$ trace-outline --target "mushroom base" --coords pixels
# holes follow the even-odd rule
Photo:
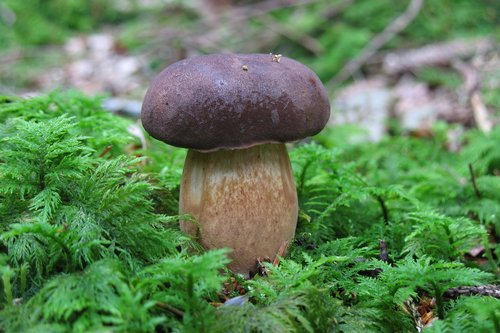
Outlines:
[[[232,261],[228,267],[233,271],[248,276],[250,272],[256,272],[256,258],[274,258],[283,244],[294,237],[297,220],[298,205],[294,179],[286,147],[284,144],[264,144],[244,149],[219,151],[206,153],[190,150],[186,158],[180,191],[180,213],[194,215],[199,225],[186,221],[181,221],[181,230],[199,238],[199,242],[207,249],[218,248],[231,248],[230,257]]]

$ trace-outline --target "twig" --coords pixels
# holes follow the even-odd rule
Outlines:
[[[388,256],[387,245],[387,244],[384,239],[380,239],[379,242],[379,249],[380,251],[379,256],[379,260],[383,261],[389,264],[390,264]],[[362,270],[357,273],[361,275],[375,278],[383,272],[383,268],[373,268],[375,269],[367,270]],[[356,259],[354,260],[360,262],[364,262],[368,261],[365,258],[361,257]]]
[[[361,68],[362,65],[369,59],[385,44],[400,32],[406,28],[417,16],[425,0],[412,0],[404,13],[399,16],[380,33],[375,36],[363,49],[358,57],[348,62],[334,78],[328,82],[328,86],[335,86],[341,83]]]
[[[235,7],[228,12],[228,14],[240,20],[244,20],[251,17],[256,16],[263,15],[267,13],[278,9],[298,6],[302,5],[306,5],[320,1],[318,0],[267,0],[259,3],[243,6]]]
[[[182,319],[184,315],[184,312],[166,303],[165,303],[158,301],[157,301],[155,305],[160,308],[166,310],[171,313],[176,317],[179,319]]]
[[[275,259],[273,261],[273,266],[278,266],[280,262],[280,260],[279,258],[284,256],[289,244],[289,241],[285,241],[280,247],[276,256],[275,255]]]
[[[488,296],[500,299],[500,285],[484,285],[482,286],[462,286],[449,289],[444,292],[443,297],[450,299],[455,299],[461,296],[471,296],[475,295],[480,296]]]
[[[266,267],[266,265],[264,265],[264,262],[271,263],[271,259],[268,257],[263,258],[259,257],[258,256],[256,260],[257,274],[259,274],[261,276],[267,276],[270,272],[269,268]]]
[[[389,261],[388,255],[387,244],[385,240],[381,239],[380,241],[379,239],[379,245],[380,251],[379,258],[380,260],[388,263]]]
[[[472,164],[470,163],[468,163],[468,167],[471,179],[472,184],[476,197],[481,198],[482,196],[482,195],[478,188],[476,181],[476,179]]]
[[[480,84],[480,80],[479,75],[476,69],[472,66],[456,58],[452,63],[453,68],[457,70],[463,77],[463,84],[461,88],[464,93],[462,94],[469,98],[473,92],[479,89]]]
[[[202,48],[210,50],[219,50],[224,48],[224,42],[233,31],[242,31],[239,35],[240,43],[246,35],[249,41],[245,43],[248,48],[248,43],[257,44],[250,47],[254,49],[264,48],[268,44],[275,44],[268,41],[270,38],[275,40],[276,32],[283,35],[293,40],[297,40],[314,53],[316,54],[321,52],[322,46],[310,37],[298,34],[292,29],[284,27],[279,27],[275,24],[267,31],[260,32],[259,38],[255,38],[252,34],[246,34],[245,31],[240,29],[250,18],[259,18],[275,10],[292,7],[305,6],[321,0],[268,0],[257,3],[248,5],[230,7],[221,14],[217,25],[201,34],[198,30],[194,32],[182,32],[174,34],[171,38],[178,38],[182,39],[184,45],[189,45],[196,49]],[[225,24],[220,24],[221,20],[226,20]]]
[[[430,66],[447,65],[452,64],[456,59],[465,58],[475,55],[485,53],[493,49],[495,46],[494,42],[488,38],[476,38],[472,39],[460,39],[427,45],[418,48],[391,52],[381,57],[376,57],[367,62],[371,64],[380,64],[382,61],[384,71],[392,75],[417,69]]]
[[[491,132],[493,125],[492,121],[490,119],[488,111],[483,101],[482,96],[479,91],[475,91],[472,95],[470,99],[471,106],[473,111],[474,119],[479,129],[484,132],[487,133]]]
[[[263,258],[259,257],[256,260],[257,273],[261,276],[265,276],[269,275],[270,271],[269,268],[264,265],[264,262],[273,264],[273,266],[278,266],[280,262],[280,257],[283,257],[285,254],[289,244],[289,241],[284,241],[281,245],[273,261],[268,257],[267,256]]]
[[[105,156],[112,148],[114,146],[110,145],[108,146],[102,151],[98,157],[101,158]]]
[[[389,213],[386,205],[384,200],[382,196],[378,195],[377,194],[376,198],[380,205],[383,215],[384,223],[387,225],[389,222]]]
[[[479,74],[473,66],[469,65],[464,62],[456,59],[453,63],[453,67],[462,74],[464,81],[462,90],[464,91],[463,95],[465,99],[465,104],[470,104],[477,127],[483,132],[488,133],[492,130],[493,124],[489,116],[488,111],[483,101],[480,91],[480,79]]]
[[[285,8],[304,6],[321,1],[322,0],[269,0],[250,5],[234,7],[227,14],[237,20],[245,20],[249,18],[264,15],[272,11]],[[323,16],[326,19],[331,19],[343,11],[352,4],[356,0],[341,0],[328,6]]]

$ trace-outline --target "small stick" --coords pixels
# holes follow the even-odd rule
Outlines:
[[[389,213],[386,205],[384,200],[382,196],[377,195],[376,198],[379,203],[382,210],[384,222],[387,225],[389,222]]]
[[[184,312],[166,303],[161,302],[157,301],[156,304],[157,307],[164,309],[176,316],[178,319],[182,319],[184,315]]]
[[[476,180],[475,174],[471,163],[468,163],[469,173],[470,173],[472,185],[475,193],[476,197],[481,198],[482,196],[481,192],[479,190],[477,185]]]
[[[493,124],[489,116],[488,110],[484,103],[482,96],[479,91],[475,91],[472,95],[470,99],[471,106],[473,111],[474,119],[479,129],[485,133],[490,133],[493,127]]]
[[[474,295],[483,296],[488,296],[500,299],[500,285],[485,285],[481,286],[462,286],[448,289],[444,292],[443,297],[450,299],[455,299],[461,296],[470,296]]]
[[[107,146],[99,156],[99,158],[105,157],[103,156],[105,155],[111,150],[113,146],[111,145],[109,146]]]
[[[474,74],[462,66],[463,61],[457,59],[467,58],[479,54],[483,54],[495,48],[493,41],[487,38],[468,38],[466,39],[457,39],[449,41],[432,44],[427,44],[422,47],[400,51],[391,52],[385,55],[379,55],[380,60],[375,59],[371,59],[366,64],[378,64],[381,60],[383,63],[383,69],[390,75],[395,75],[399,73],[414,71],[425,67],[451,65],[463,74],[464,78],[475,78],[464,74]],[[462,72],[463,68],[467,72]],[[467,67],[472,67],[468,64]]]
[[[467,102],[470,106],[472,110],[473,116],[477,126],[482,132],[487,133],[491,132],[493,125],[492,120],[490,119],[488,110],[484,103],[480,90],[480,77],[478,71],[472,66],[460,60],[453,61],[453,67],[463,75],[464,81],[462,89]]]
[[[387,248],[387,244],[385,240],[381,239],[379,242],[380,251],[379,258],[380,260],[385,262],[388,263],[389,261]]]
[[[283,257],[286,251],[289,244],[289,241],[285,241],[280,247],[276,256],[274,260],[273,261],[273,266],[278,266],[280,262],[280,261],[279,257]]]
[[[246,5],[242,6],[236,6],[232,8],[229,12],[229,16],[236,17],[238,21],[245,20],[252,17],[264,15],[270,12],[278,9],[294,7],[305,6],[319,1],[317,0],[298,0],[294,1],[280,0],[268,0],[266,1],[262,1],[255,4]]]
[[[267,276],[270,272],[270,270],[262,263],[266,262],[270,263],[271,261],[268,256],[262,259],[263,258],[259,257],[256,259],[257,269],[257,273],[261,276]]]
[[[399,16],[393,21],[381,32],[374,37],[363,49],[358,57],[348,62],[333,79],[328,82],[328,86],[335,86],[340,84],[361,68],[368,60],[374,56],[376,52],[390,40],[403,30],[417,17],[424,2],[424,0],[412,0],[403,14]]]

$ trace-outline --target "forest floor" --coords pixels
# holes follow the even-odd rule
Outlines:
[[[273,332],[386,332],[390,331],[487,332],[500,331],[500,47],[500,9],[496,1],[441,0],[437,1],[301,0],[233,1],[229,0],[49,1],[41,7],[37,1],[4,0],[0,7],[0,40],[6,40],[0,52],[0,94],[0,133],[0,330],[7,332]],[[314,138],[288,145],[300,203],[296,236],[286,256],[258,260],[258,272],[251,280],[225,270],[227,250],[202,251],[197,241],[180,232],[178,209],[179,186],[186,150],[168,146],[146,135],[138,122],[142,99],[151,79],[167,65],[190,56],[223,52],[281,54],[301,61],[316,72],[331,95],[332,113],[329,126]]]

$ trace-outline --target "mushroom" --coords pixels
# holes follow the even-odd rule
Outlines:
[[[329,118],[330,107],[326,91],[318,77],[309,69],[297,61],[281,56],[258,54],[215,54],[190,58],[174,63],[162,71],[152,82],[144,98],[141,115],[143,125],[147,132],[155,138],[173,146],[188,148],[180,189],[179,212],[190,214],[198,221],[197,225],[187,221],[181,221],[181,229],[197,238],[205,248],[231,248],[229,269],[247,276],[256,270],[256,258],[274,258],[283,244],[293,239],[297,222],[298,206],[293,174],[285,143],[297,140],[316,134],[322,130]]]

